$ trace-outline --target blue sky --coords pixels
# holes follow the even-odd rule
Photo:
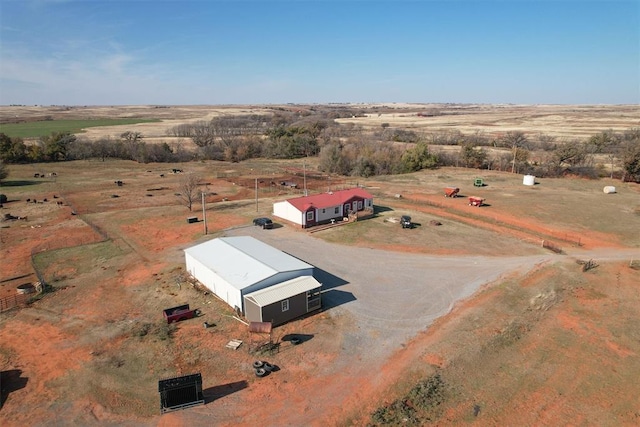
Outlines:
[[[221,104],[326,103],[367,102],[566,104],[640,104],[640,0],[620,1],[571,0],[451,1],[412,0],[378,1],[371,0],[207,1],[138,0],[134,1],[0,0],[0,104],[42,105]]]

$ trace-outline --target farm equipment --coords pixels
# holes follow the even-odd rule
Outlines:
[[[474,186],[479,187],[483,187],[484,185],[483,179],[481,178],[475,178],[474,181]]]
[[[479,207],[483,205],[484,201],[484,199],[479,197],[469,197],[469,206],[474,206]]]
[[[413,228],[413,224],[410,216],[406,215],[402,215],[400,221],[402,228],[409,228],[409,229]]]
[[[189,304],[185,304],[180,306],[170,308],[163,310],[163,315],[168,324],[197,317],[200,313],[198,309],[192,310],[190,309]]]
[[[444,189],[445,195],[445,197],[450,197],[454,198],[458,196],[459,190],[459,188],[455,187],[447,187]]]

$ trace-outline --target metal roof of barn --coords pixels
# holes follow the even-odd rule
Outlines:
[[[263,307],[289,298],[322,286],[313,276],[301,276],[269,287],[261,290],[256,291],[246,295],[245,298],[248,298],[255,302],[258,306]]]
[[[373,199],[373,197],[370,193],[360,187],[349,189],[336,191],[287,199],[287,201],[298,210],[303,212],[307,210],[312,206],[319,209],[337,206],[339,206],[355,198],[366,199]]]
[[[281,272],[312,269],[313,266],[262,242],[250,236],[240,236],[236,237],[220,237],[183,250],[190,256],[221,277],[235,288],[241,290]]]

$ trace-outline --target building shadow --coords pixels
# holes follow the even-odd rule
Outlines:
[[[203,394],[204,398],[206,404],[210,403],[217,399],[221,398],[239,391],[244,389],[248,387],[247,381],[243,380],[239,381],[210,387],[203,390]]]
[[[7,399],[9,394],[13,392],[21,389],[26,387],[28,381],[28,377],[22,377],[22,370],[18,369],[11,369],[13,370],[1,371],[0,374],[0,407],[1,409]]]
[[[356,300],[356,297],[350,292],[343,291],[335,289],[332,289],[322,292],[322,309],[327,310],[347,303]]]
[[[317,267],[314,267],[314,272],[313,276],[316,280],[322,284],[322,289],[326,290],[345,285],[349,283],[345,280],[328,272]]]
[[[395,209],[390,208],[390,207],[378,205],[374,205],[374,215],[376,215],[380,213],[385,212],[393,211]]]

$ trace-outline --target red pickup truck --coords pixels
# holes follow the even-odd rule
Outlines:
[[[174,307],[162,310],[164,317],[169,324],[176,322],[193,318],[198,316],[200,313],[198,309],[191,310],[188,303],[183,305]]]

